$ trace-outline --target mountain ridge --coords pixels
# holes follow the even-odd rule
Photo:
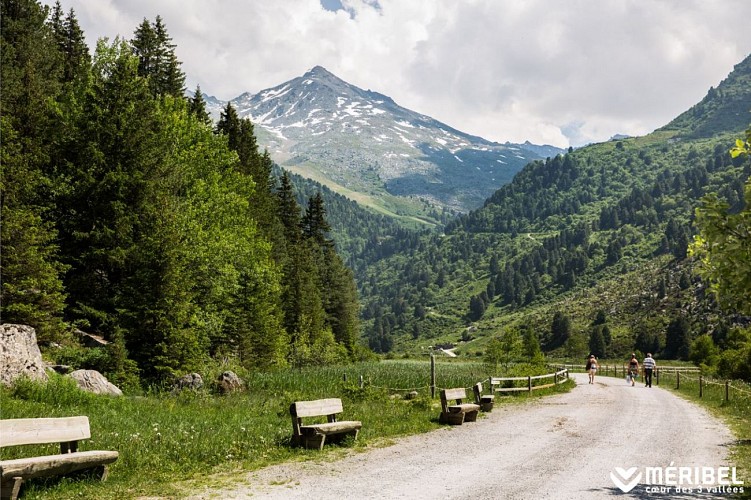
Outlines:
[[[530,161],[557,154],[563,150],[547,145],[500,143],[462,132],[429,116],[401,107],[389,96],[349,84],[321,66],[315,66],[301,76],[254,94],[246,92],[227,102],[215,102],[207,108],[215,118],[229,101],[240,116],[252,119],[261,147],[267,147],[274,160],[284,168],[327,185],[338,192],[398,213],[424,216],[430,206],[453,212],[466,212],[479,206],[495,190],[512,179],[514,174]]]

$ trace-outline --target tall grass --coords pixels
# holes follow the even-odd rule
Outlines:
[[[30,482],[25,492],[25,498],[127,498],[142,495],[181,495],[178,483],[192,479],[202,482],[211,473],[253,469],[291,459],[321,457],[320,452],[289,447],[292,432],[289,405],[295,401],[334,397],[342,398],[344,409],[341,419],[362,420],[363,427],[358,441],[344,446],[363,447],[380,439],[425,432],[438,427],[439,401],[430,397],[430,364],[425,361],[384,361],[276,372],[243,374],[247,390],[226,396],[217,396],[207,392],[184,391],[177,394],[155,392],[146,396],[116,398],[92,395],[81,391],[68,379],[54,375],[46,385],[21,380],[13,388],[0,390],[1,418],[43,417],[88,415],[93,438],[79,443],[79,450],[102,449],[119,451],[121,458],[111,466],[107,482],[55,480]],[[436,363],[436,387],[469,387],[489,376],[489,368],[479,363]],[[58,453],[58,444],[2,448],[2,459]],[[338,446],[326,446],[324,453],[335,453]],[[415,390],[417,398],[407,399],[401,396]]]

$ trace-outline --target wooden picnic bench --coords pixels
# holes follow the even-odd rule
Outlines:
[[[31,478],[57,476],[82,471],[90,471],[102,480],[107,478],[107,465],[118,459],[118,451],[78,451],[78,441],[91,438],[88,416],[83,416],[59,418],[32,418],[0,420],[0,447],[56,443],[60,443],[60,454],[5,460],[0,461],[0,498],[14,500],[18,497],[23,481]]]
[[[290,407],[290,412],[292,419],[293,429],[292,444],[321,450],[327,437],[340,438],[349,435],[356,439],[363,424],[359,421],[337,421],[337,414],[344,412],[341,398],[330,398],[310,401],[300,401],[292,403]],[[324,417],[328,420],[324,423],[314,423],[303,425],[302,418]]]
[[[480,409],[485,412],[489,412],[493,410],[495,394],[483,394],[483,386],[481,382],[479,382],[474,385],[473,390],[475,398],[475,403],[480,406]]]
[[[466,392],[464,388],[454,388],[452,389],[442,389],[440,392],[442,410],[439,419],[439,423],[446,423],[454,425],[460,425],[464,422],[475,422],[480,409],[480,405],[473,403],[463,403],[467,398]]]

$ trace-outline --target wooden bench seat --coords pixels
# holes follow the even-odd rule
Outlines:
[[[481,382],[478,382],[473,388],[475,399],[475,403],[479,405],[481,410],[485,412],[489,412],[493,410],[495,396],[492,394],[483,394],[483,386]]]
[[[462,402],[467,398],[466,392],[464,388],[454,388],[452,389],[442,389],[440,393],[442,410],[439,419],[439,423],[446,423],[454,425],[460,425],[464,422],[475,422],[480,409],[480,405],[473,403],[466,403]]]
[[[79,440],[91,438],[88,416],[77,417],[14,419],[0,420],[0,447],[40,444],[60,443],[61,454],[4,460],[0,461],[0,498],[14,500],[18,497],[23,481],[31,478],[65,475],[80,471],[91,471],[102,480],[107,479],[107,465],[117,460],[119,455],[117,451],[77,451]]]
[[[314,449],[322,449],[327,437],[341,438],[349,435],[356,439],[363,424],[359,421],[337,421],[337,414],[344,412],[341,398],[331,398],[318,400],[293,402],[289,409],[292,418],[293,428],[292,444]],[[303,425],[302,418],[324,417],[328,420],[324,423],[315,423]]]

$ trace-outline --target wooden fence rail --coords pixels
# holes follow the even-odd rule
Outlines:
[[[691,373],[682,373],[681,371],[663,372],[663,380],[667,377],[674,377],[675,381],[675,389],[679,391],[683,385],[684,391],[693,384],[696,384],[699,397],[703,398],[708,387],[714,386],[720,388],[722,392],[722,398],[726,403],[732,399],[751,400],[751,386],[740,381],[723,379],[724,380],[715,379],[706,376],[700,373],[700,371]]]
[[[492,392],[498,392],[502,393],[511,392],[530,392],[541,389],[552,387],[559,384],[569,376],[569,369],[563,368],[552,373],[541,375],[521,377],[491,377],[487,380]],[[554,382],[536,385],[532,381],[547,379],[552,377]],[[514,386],[514,382],[527,381],[526,386]],[[502,387],[508,382],[512,382],[512,386]]]

